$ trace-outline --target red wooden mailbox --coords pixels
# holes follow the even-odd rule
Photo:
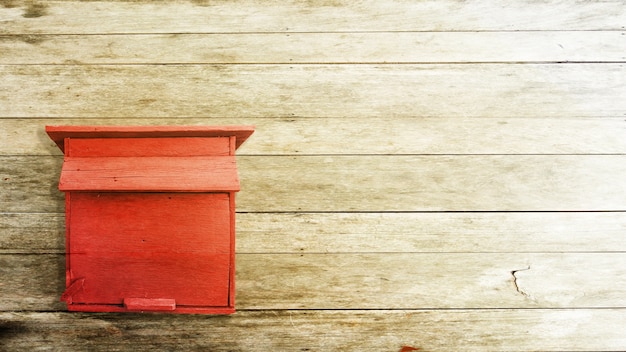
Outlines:
[[[234,152],[253,132],[254,128],[249,126],[209,127],[204,126],[130,127],[75,126],[47,126],[46,130],[65,155],[58,189],[66,193],[66,289],[61,298],[71,311],[101,312],[152,311],[179,313],[228,314],[234,312],[235,193],[240,189]]]

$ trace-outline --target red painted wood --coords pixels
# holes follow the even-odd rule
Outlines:
[[[229,280],[230,286],[229,301],[234,307],[235,297],[235,244],[236,240],[235,231],[235,226],[236,222],[235,215],[235,199],[236,193],[232,192],[229,197],[230,207],[229,205],[230,213],[230,226],[229,224],[231,241],[230,244],[230,253],[233,254],[230,259],[230,273]]]
[[[72,278],[84,278],[84,289],[72,297],[74,303],[122,304],[124,299],[137,297],[175,299],[178,305],[188,306],[207,305],[228,305],[228,289],[230,278],[230,203],[228,194],[110,193],[78,193],[72,193],[69,254]]]
[[[236,136],[236,148],[239,148],[244,141],[254,132],[254,126],[46,126],[47,133],[63,152],[64,150],[64,138],[142,138],[165,137],[225,137]]]
[[[69,311],[98,312],[150,311],[157,312],[207,314],[229,314],[234,312],[235,286],[235,191],[240,190],[234,155],[236,150],[253,131],[251,126],[206,127],[202,126],[163,126],[155,127],[47,126],[45,130],[66,155],[58,188],[66,192],[66,289],[61,298],[67,302]]]
[[[177,137],[173,138],[68,138],[69,144],[68,154],[73,157],[142,157],[153,156],[176,157],[232,155],[230,145],[230,138],[226,137]]]
[[[73,297],[84,289],[84,283],[85,279],[82,277],[75,279],[72,281],[67,281],[70,282],[70,283],[63,294],[61,296],[60,300],[63,301],[67,302],[68,304],[72,304],[73,302]]]
[[[127,310],[136,311],[172,311],[176,309],[176,304],[175,300],[171,299],[158,299],[136,298],[124,298],[124,306]]]
[[[235,157],[231,156],[219,156],[215,157],[102,157],[98,158],[88,157],[67,157],[63,165],[59,185],[59,190],[66,191],[153,191],[182,192],[238,191],[240,187],[237,173]]]

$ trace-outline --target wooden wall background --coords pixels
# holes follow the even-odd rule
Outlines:
[[[40,1],[0,0],[0,350],[41,350],[396,351],[407,345],[426,351],[626,351],[626,6],[623,1],[455,1],[373,1],[206,1]],[[188,316],[125,314],[68,314],[58,299],[64,288],[64,196],[56,190],[62,157],[43,131],[46,124],[256,124],[257,133],[241,148],[238,159],[243,188],[238,197],[237,309],[234,316]]]

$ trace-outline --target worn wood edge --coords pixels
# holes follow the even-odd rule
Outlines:
[[[537,117],[622,117],[626,108],[626,87],[623,83],[624,64],[546,64],[518,65],[498,64],[454,65],[437,65],[95,65],[0,65],[0,74],[5,77],[0,83],[0,100],[8,102],[0,106],[0,117],[91,117],[114,116],[121,118],[143,116],[161,117],[182,116],[197,116],[231,118],[245,117],[387,117]]]
[[[240,118],[135,118],[131,119],[107,118],[54,118],[48,119],[32,118],[24,119],[0,118],[0,140],[11,141],[0,145],[0,155],[61,155],[61,152],[45,133],[45,126],[50,124],[65,125],[130,125],[144,126],[151,125],[211,125],[256,124],[256,133],[238,150],[237,155],[395,154],[626,154],[626,123],[622,117],[588,118],[546,118],[536,117],[526,118],[504,117],[496,118],[400,117],[394,118],[392,123],[385,117],[355,118]],[[351,140],[355,143],[345,143]]]
[[[523,213],[240,213],[236,215],[237,246],[236,250],[238,254],[291,253],[391,253],[518,253],[541,252],[547,253],[568,252],[626,252],[626,242],[622,239],[626,225],[626,212]],[[0,254],[65,254],[65,213],[0,213]]]
[[[626,275],[626,258],[622,252],[614,253],[410,253],[260,254],[237,254],[236,299],[238,309],[417,309],[421,308],[444,309],[528,308],[599,308],[622,307],[626,304],[626,282],[614,279]],[[4,284],[0,289],[3,299],[0,305],[0,311],[27,310],[65,310],[65,305],[58,300],[65,288],[65,256],[61,254],[0,254],[0,272]]]
[[[0,313],[0,325],[4,346],[9,349],[21,350],[41,347],[41,337],[46,336],[46,346],[57,348],[106,350],[110,349],[139,351],[157,349],[201,349],[214,351],[323,350],[397,351],[406,345],[425,351],[496,351],[509,350],[576,351],[619,350],[626,346],[626,339],[618,327],[624,325],[625,309],[583,309],[579,310],[478,310],[342,311],[241,311],[231,316],[183,316],[154,314]],[[68,329],[72,329],[68,339]]]
[[[622,186],[626,178],[626,155],[479,155],[433,156],[391,155],[367,156],[238,156],[237,161],[242,190],[237,194],[237,210],[241,212],[368,212],[505,211],[626,211],[626,187]],[[0,212],[64,212],[64,195],[57,188],[63,158],[53,156],[16,156],[12,157],[0,157],[0,181],[4,189],[0,196]]]
[[[382,64],[423,63],[469,63],[588,62],[625,62],[626,42],[623,37],[626,32],[612,31],[508,32],[447,32],[303,33],[184,34],[122,35],[0,35],[0,64],[215,64],[255,64],[370,63]]]
[[[293,1],[252,2],[248,1],[212,2],[205,0],[183,2],[179,1],[162,1],[158,3],[146,1],[40,1],[6,0],[0,8],[0,18],[5,22],[0,32],[24,34],[41,33],[93,34],[100,33],[121,33],[254,32],[395,31],[412,31],[547,30],[578,30],[623,29],[625,11],[620,1],[587,2],[565,1],[557,3],[540,3],[528,0],[495,7],[490,1],[476,1],[469,3],[460,3],[453,1],[425,1],[415,2],[395,1],[382,3],[374,1],[343,2],[314,1],[305,3]]]

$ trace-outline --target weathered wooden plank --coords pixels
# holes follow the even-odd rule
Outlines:
[[[397,253],[374,254],[250,254],[237,256],[238,304],[243,308],[267,309],[280,308],[330,309],[341,308],[417,308],[421,307],[444,308],[597,307],[622,307],[626,301],[626,283],[614,279],[626,275],[626,259],[622,253],[506,254],[468,253],[464,254],[438,253],[405,254]]]
[[[626,303],[626,281],[615,279],[626,275],[626,257],[621,253],[404,253],[274,254],[237,254],[237,285],[236,302],[238,309],[358,309],[481,308],[548,308],[623,307]],[[0,254],[0,274],[2,278],[0,310],[38,310],[65,309],[58,301],[65,287],[65,262],[63,254]]]
[[[1,185],[0,200],[0,208],[2,212],[64,212],[64,195],[58,191],[58,181],[60,174],[63,158],[32,158],[10,157],[0,157],[0,181]]]
[[[237,214],[237,253],[296,253],[421,252],[543,252],[626,251],[626,213],[578,213],[383,213],[277,214],[251,213]]]
[[[28,253],[47,252],[58,252],[65,249],[65,215],[57,213],[41,213],[23,214],[0,214],[0,251],[11,250]]]
[[[626,70],[625,64],[607,64],[447,65],[122,65],[0,65],[0,100],[6,102],[0,106],[0,117],[145,117],[196,116],[229,118],[238,117],[416,117],[621,117],[626,109],[626,87],[623,83]]]
[[[246,63],[285,64],[308,63],[425,63],[547,62],[591,62],[626,61],[626,43],[623,32],[616,31],[566,32],[556,31],[550,32],[533,31],[529,32],[431,32],[317,33],[209,34],[112,35],[0,35],[0,64],[143,64],[147,63],[170,64],[194,64],[199,63],[216,64]]]
[[[377,156],[261,157],[240,157],[241,192],[238,196],[238,210],[243,211],[561,211],[624,210],[626,206],[626,156],[530,156]]]
[[[384,156],[238,156],[241,191],[238,195],[238,212],[274,212],[455,211],[626,211],[626,155],[505,155],[423,156]],[[0,196],[0,212],[63,212],[63,194],[56,189],[62,161],[60,157],[22,157],[0,157],[0,180],[4,189]]]
[[[237,213],[237,253],[369,253],[504,252],[626,252],[625,230],[626,226],[626,213],[575,213],[329,213]],[[0,253],[64,253],[65,223],[64,213],[14,213],[0,215]]]
[[[0,259],[0,295],[7,300],[0,305],[0,311],[15,310],[52,310],[66,309],[65,304],[58,301],[65,288],[65,256],[60,254],[35,254],[7,255],[1,254]]]
[[[582,309],[578,310],[491,310],[339,311],[251,311],[239,312],[232,316],[196,316],[122,314],[14,313],[0,313],[0,324],[3,334],[3,345],[10,350],[30,350],[44,346],[57,350],[151,351],[155,350],[264,351],[399,351],[405,345],[425,351],[615,351],[626,348],[626,339],[621,328],[626,324],[626,315],[623,309]]]
[[[477,211],[620,210],[624,209],[626,169],[623,156],[392,156],[321,156],[311,157],[239,157],[242,191],[238,197],[238,210],[243,211]]]
[[[251,124],[256,125],[256,133],[238,150],[238,155],[272,155],[297,154],[301,155],[330,154],[609,154],[626,153],[626,123],[623,118],[501,118],[487,119],[457,118],[395,117],[391,123],[387,117],[360,118],[356,120],[351,118],[232,118],[146,118],[122,119],[0,119],[0,140],[11,142],[0,144],[0,155],[61,155],[60,151],[45,134],[45,125],[212,125]]]
[[[487,0],[460,3],[456,1],[392,1],[378,2],[373,0],[353,2],[321,1],[222,1],[216,2],[205,0],[183,2],[174,0],[154,2],[150,1],[47,1],[5,0],[0,8],[1,33],[145,33],[222,32],[379,31],[444,31],[451,30],[464,31],[487,30],[555,30],[574,29],[578,30],[623,29],[626,12],[621,1],[579,2],[573,0],[556,2],[539,2],[528,0],[497,6]]]

